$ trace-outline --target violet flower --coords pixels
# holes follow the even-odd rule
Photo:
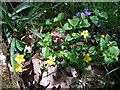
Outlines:
[[[88,11],[88,8],[84,8],[84,11]]]
[[[81,16],[81,13],[79,12],[75,14],[77,15],[75,16]]]
[[[90,14],[92,13],[88,12],[88,8],[84,8],[84,9],[83,13],[87,15],[92,15]]]

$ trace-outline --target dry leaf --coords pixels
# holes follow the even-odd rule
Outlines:
[[[35,75],[34,74],[34,79],[38,84],[38,82],[40,79],[42,73],[40,68],[39,59],[39,54],[35,54],[32,58],[33,68]]]

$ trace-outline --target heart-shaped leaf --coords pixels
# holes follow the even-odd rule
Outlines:
[[[79,18],[75,18],[73,19],[68,19],[68,21],[71,25],[75,27],[76,26],[77,26],[79,22]]]

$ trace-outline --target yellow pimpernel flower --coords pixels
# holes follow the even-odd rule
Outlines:
[[[101,38],[104,38],[106,36],[102,35],[101,34]]]
[[[72,33],[72,36],[76,36],[76,33]]]
[[[16,62],[20,64],[21,63],[25,61],[24,56],[25,55],[17,55],[15,59]]]
[[[22,72],[22,64],[16,63],[15,64],[15,68],[16,72]]]
[[[83,35],[84,39],[85,37],[85,40],[88,35],[88,30],[86,30],[82,32],[81,35]]]
[[[87,62],[91,61],[92,59],[90,56],[89,58],[90,54],[89,53],[85,54],[86,53],[83,54],[84,58],[83,60]]]
[[[55,63],[53,59],[48,59],[47,62],[50,66],[51,65],[55,64]]]
[[[61,51],[59,52],[62,54],[65,52]]]

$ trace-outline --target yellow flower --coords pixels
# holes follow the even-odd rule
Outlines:
[[[86,36],[88,36],[88,30],[86,30],[82,32],[81,35],[83,35],[83,36],[86,40]]]
[[[15,68],[16,72],[22,72],[22,64],[16,63],[15,64]]]
[[[101,34],[101,38],[104,38],[106,36],[102,35]]]
[[[72,36],[76,36],[76,33],[72,33]]]
[[[83,60],[87,62],[91,61],[92,59],[90,56],[89,58],[90,54],[89,53],[85,54],[86,53],[83,53],[84,59]]]
[[[65,52],[61,51],[59,52],[62,54]]]
[[[25,61],[24,56],[25,55],[17,55],[15,59],[16,62],[20,64],[21,63]]]
[[[47,63],[50,65],[56,64],[55,63],[53,59],[49,59],[48,61],[47,59]]]

